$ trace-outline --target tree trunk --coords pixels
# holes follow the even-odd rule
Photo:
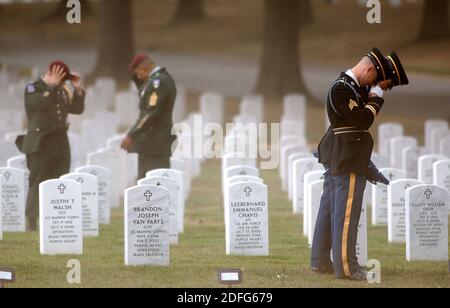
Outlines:
[[[301,74],[299,56],[299,0],[285,0],[281,1],[265,0],[265,19],[263,45],[263,53],[260,64],[260,68],[256,91],[268,97],[278,98],[290,93],[301,93],[308,94]]]
[[[134,53],[133,27],[132,24],[132,0],[102,0],[100,6],[100,21],[99,42],[96,69],[89,77],[88,82],[98,77],[111,77],[115,79],[119,88],[127,88],[130,81],[130,73],[128,70],[128,65],[132,58]]]
[[[312,7],[311,0],[299,0],[299,22],[300,26],[304,26],[310,24],[314,22],[314,16]]]
[[[174,23],[193,22],[204,21],[205,17],[204,5],[203,0],[177,0],[177,6],[175,15],[173,21]]]
[[[433,40],[438,39],[447,38],[449,34],[449,16],[450,0],[425,0],[424,4],[423,13],[422,25],[419,39],[426,40]]]

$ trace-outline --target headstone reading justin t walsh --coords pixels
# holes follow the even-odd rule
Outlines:
[[[40,251],[42,255],[51,255],[64,254],[83,255],[83,250],[82,208],[82,197],[81,184],[71,180],[50,180],[40,184]]]

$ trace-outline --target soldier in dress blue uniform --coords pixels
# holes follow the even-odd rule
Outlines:
[[[357,280],[367,280],[367,273],[358,264],[356,254],[357,229],[359,222],[365,185],[367,180],[376,181],[385,181],[370,163],[373,141],[368,131],[381,109],[384,102],[383,97],[383,92],[395,86],[409,83],[405,72],[397,55],[393,53],[386,59],[378,49],[374,48],[369,54],[362,59],[358,65],[344,73],[340,77],[330,88],[327,105],[331,125],[321,142],[319,146],[319,161],[324,164],[327,170],[325,176],[324,190],[314,236],[312,255],[312,268],[314,272],[325,273],[334,273],[339,278],[345,278]],[[331,261],[330,249],[333,253],[334,265]]]
[[[170,168],[170,159],[172,146],[176,139],[172,134],[172,116],[177,93],[175,83],[172,77],[165,68],[156,65],[150,57],[144,54],[140,54],[133,59],[129,67],[133,72],[133,79],[139,89],[140,101],[140,113],[137,121],[122,142],[122,149],[132,153],[137,153],[139,157],[139,178],[144,178],[147,172],[155,169]]]
[[[28,85],[25,90],[25,107],[28,123],[27,135],[17,137],[16,143],[20,151],[26,155],[27,161],[27,166],[30,171],[29,184],[29,190],[26,205],[27,231],[37,231],[37,221],[39,214],[39,184],[47,180],[58,178],[70,171],[71,158],[69,142],[67,132],[69,125],[67,121],[68,114],[82,114],[84,110],[85,92],[81,87],[80,76],[71,72],[68,66],[64,62],[56,61],[51,63],[46,74],[36,81]],[[69,88],[65,83],[70,80],[73,89]]]

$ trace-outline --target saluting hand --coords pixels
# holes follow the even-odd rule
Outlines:
[[[52,70],[47,73],[44,77],[44,81],[47,85],[55,87],[56,86],[60,85],[63,81],[66,74],[61,66],[56,66],[52,68]]]

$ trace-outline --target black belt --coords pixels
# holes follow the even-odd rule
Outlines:
[[[370,133],[368,132],[370,131],[366,130],[359,129],[355,127],[343,127],[341,128],[337,128],[333,129],[334,135],[348,134],[351,133]]]

